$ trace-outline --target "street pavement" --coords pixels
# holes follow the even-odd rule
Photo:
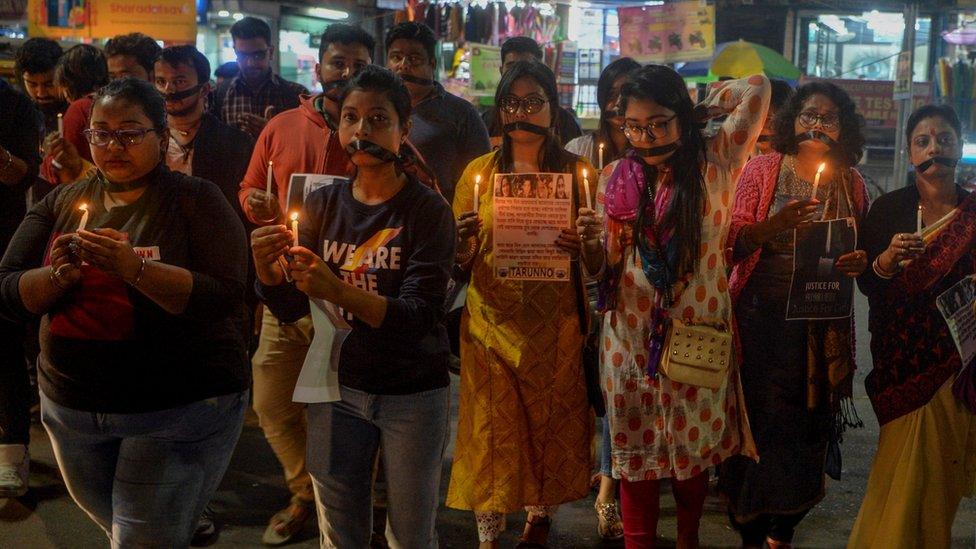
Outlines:
[[[59,476],[47,436],[39,426],[32,428],[32,447],[31,492],[18,500],[0,500],[0,549],[43,549],[52,548],[83,549],[108,547],[105,536],[70,499]],[[844,548],[859,508],[878,437],[878,425],[863,388],[863,378],[870,367],[865,304],[858,294],[857,314],[859,375],[855,387],[856,407],[865,424],[863,429],[848,431],[842,447],[844,463],[842,481],[827,480],[827,496],[800,525],[795,541],[796,547],[821,548]],[[261,536],[270,515],[287,503],[288,494],[282,482],[280,469],[254,420],[250,415],[230,467],[214,502],[223,528],[215,547],[259,548]],[[550,538],[550,548],[623,548],[622,542],[602,542],[597,535],[592,493],[586,500],[562,506],[557,515]],[[477,547],[477,535],[471,513],[447,509],[442,506],[438,520],[439,543],[446,548]],[[720,499],[710,496],[701,528],[702,547],[727,548],[738,547],[737,536],[729,527]],[[953,526],[953,548],[976,548],[976,500],[964,500]],[[676,528],[674,501],[668,490],[662,490],[662,516],[659,528],[660,547],[673,547]],[[514,547],[524,520],[523,514],[509,516],[509,530],[502,540],[502,547]],[[307,548],[319,545],[315,525],[308,527],[302,539],[289,546]],[[452,444],[445,459],[441,487],[442,501],[449,477]],[[457,378],[452,385],[453,417],[457,417]]]

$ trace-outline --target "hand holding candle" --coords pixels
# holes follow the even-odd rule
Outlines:
[[[88,207],[86,203],[82,203],[79,207],[79,209],[82,213],[81,219],[78,228],[76,232],[80,232],[86,229],[89,216],[89,212]]]
[[[480,190],[481,174],[476,174],[473,195],[473,210],[476,214],[479,210]]]
[[[590,187],[588,179],[588,172],[586,168],[583,168],[583,175],[584,191],[586,203],[586,207],[589,209],[592,209],[592,203],[590,191]]]
[[[815,177],[812,191],[811,200],[817,200],[818,191],[821,175],[827,165],[825,163],[821,163],[818,167]]]

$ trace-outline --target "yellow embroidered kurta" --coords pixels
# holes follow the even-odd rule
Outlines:
[[[457,439],[446,506],[458,509],[509,513],[528,505],[555,505],[583,498],[588,494],[591,465],[590,446],[594,423],[588,403],[581,360],[583,342],[577,310],[577,295],[573,283],[512,281],[495,278],[492,252],[493,152],[471,161],[458,183],[453,206],[456,215],[473,209],[474,174],[482,175],[478,212],[482,223],[478,236],[479,248],[473,264],[461,326],[461,389]],[[596,173],[588,162],[577,163],[577,175],[585,166],[590,174]],[[584,203],[582,178],[576,177],[580,200]]]

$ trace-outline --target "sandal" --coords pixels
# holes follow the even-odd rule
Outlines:
[[[598,517],[598,533],[603,540],[620,540],[624,535],[623,526],[618,507],[616,501],[609,503],[594,502],[594,507]]]
[[[299,500],[292,500],[288,507],[273,515],[261,540],[265,545],[274,546],[282,545],[292,541],[294,537],[302,531],[309,519],[315,516],[315,502],[303,502]]]
[[[546,549],[545,543],[548,538],[551,525],[551,520],[549,516],[534,519],[533,521],[529,516],[526,520],[525,528],[519,542],[516,546],[516,549]],[[541,544],[538,540],[542,540]]]

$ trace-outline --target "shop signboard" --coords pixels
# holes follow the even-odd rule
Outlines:
[[[856,104],[857,110],[865,119],[866,128],[883,129],[895,129],[897,125],[897,105],[893,99],[895,82],[888,80],[859,80],[837,79],[820,79],[808,77],[803,77],[800,81],[800,85],[813,81],[821,80],[835,84],[845,90]],[[912,103],[912,110],[932,101],[933,88],[931,82],[915,82],[913,86]]]
[[[715,45],[715,6],[706,4],[703,0],[692,0],[675,2],[657,6],[642,6],[617,9],[620,23],[620,47],[622,56],[631,57],[642,63],[670,63],[708,60],[713,56]]]
[[[23,18],[25,14],[27,6],[27,0],[0,0],[0,20],[19,20]]]
[[[467,46],[471,48],[470,63],[470,83],[471,95],[479,97],[493,97],[501,77],[501,47],[474,43]]]
[[[196,39],[197,11],[196,0],[28,0],[28,27],[30,36],[93,38],[103,39],[138,31],[160,40],[171,42],[194,43]]]

